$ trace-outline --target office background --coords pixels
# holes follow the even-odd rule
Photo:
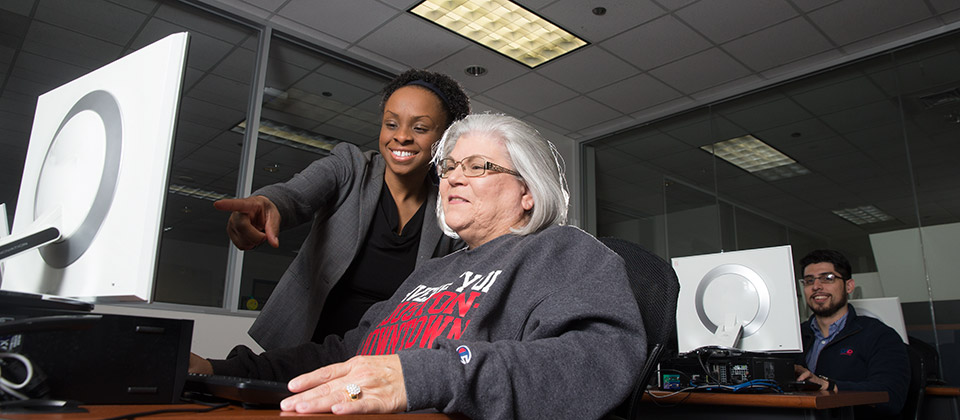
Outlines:
[[[0,197],[12,221],[37,96],[171,33],[189,30],[192,35],[167,200],[154,305],[106,309],[200,318],[199,331],[219,331],[209,352],[225,352],[246,327],[299,247],[305,228],[283,233],[280,248],[237,253],[224,234],[226,215],[212,210],[211,200],[242,195],[260,186],[285,180],[341,140],[376,148],[380,86],[394,74],[413,66],[454,75],[469,91],[475,111],[505,112],[535,124],[563,152],[573,193],[571,222],[601,236],[617,236],[637,242],[666,258],[790,243],[796,258],[817,247],[838,248],[852,259],[859,297],[900,296],[910,335],[940,348],[942,355],[956,354],[960,341],[960,287],[957,282],[960,224],[960,167],[955,163],[960,136],[960,3],[944,0],[667,0],[617,1],[533,0],[520,3],[590,42],[588,46],[532,70],[408,13],[412,0],[317,1],[313,0],[8,0],[0,3],[0,129]],[[712,154],[715,143],[750,134],[792,158],[801,169],[780,175],[749,173]],[[946,356],[940,366],[951,384],[960,382],[959,362]],[[874,219],[858,220],[840,215],[851,209]],[[487,73],[475,78],[464,71],[481,65]],[[259,135],[247,132],[248,121],[259,121]]]

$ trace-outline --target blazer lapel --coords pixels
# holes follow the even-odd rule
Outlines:
[[[422,262],[426,261],[432,257],[443,234],[437,219],[436,206],[438,195],[438,187],[428,182],[429,188],[427,198],[424,203],[427,207],[425,210],[417,256],[416,267],[420,266]]]

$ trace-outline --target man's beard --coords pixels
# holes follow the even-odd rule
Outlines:
[[[846,307],[848,302],[848,298],[846,293],[842,293],[840,297],[836,303],[832,305],[824,307],[821,309],[817,309],[808,303],[808,306],[814,314],[819,317],[829,317],[833,315],[842,308]]]

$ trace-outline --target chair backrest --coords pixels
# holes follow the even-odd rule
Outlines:
[[[647,338],[647,359],[633,395],[629,401],[629,418],[635,418],[640,399],[656,369],[661,357],[676,348],[676,311],[680,285],[675,271],[667,261],[636,244],[619,238],[605,237],[599,240],[619,255],[624,260],[631,287],[642,317]]]
[[[900,416],[902,420],[919,420],[925,394],[925,389],[927,381],[927,375],[924,358],[921,350],[914,343],[906,346],[911,369],[909,386],[905,401]]]
[[[946,384],[939,372],[940,359],[938,350],[932,345],[913,336],[908,336],[909,347],[915,349],[920,355],[923,361],[926,383],[931,384],[944,385]]]

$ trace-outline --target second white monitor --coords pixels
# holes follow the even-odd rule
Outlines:
[[[868,316],[878,319],[898,332],[905,344],[909,344],[909,342],[899,297],[885,297],[881,298],[853,299],[848,301],[855,309],[858,316]]]
[[[797,288],[790,245],[766,248],[673,258],[672,263],[681,284],[677,310],[678,349],[682,354],[704,346],[718,345],[714,335],[718,326],[733,315],[742,327],[742,333],[737,348],[748,351],[767,352],[802,352],[800,333]]]

